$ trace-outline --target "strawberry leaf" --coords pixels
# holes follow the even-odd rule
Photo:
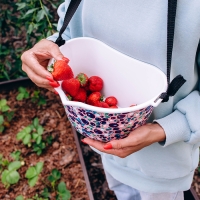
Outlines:
[[[21,166],[21,162],[19,161],[15,161],[11,162],[8,166],[8,169],[9,171],[14,170],[16,170],[20,168]]]
[[[33,177],[37,176],[37,172],[35,168],[35,167],[32,166],[31,168],[30,166],[26,172],[25,177],[29,179],[33,178]]]
[[[38,174],[42,171],[43,167],[44,162],[43,164],[43,162],[38,162],[35,167],[37,174]]]
[[[38,179],[38,176],[36,176],[28,180],[29,186],[32,187],[35,185]]]
[[[12,171],[8,173],[6,177],[6,181],[10,184],[14,184],[18,182],[20,178],[20,176],[18,172],[16,171]]]

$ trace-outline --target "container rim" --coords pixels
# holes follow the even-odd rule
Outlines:
[[[124,113],[131,112],[145,108],[149,106],[157,107],[160,103],[161,103],[162,99],[160,99],[160,95],[167,90],[167,78],[165,74],[158,68],[155,66],[149,64],[149,67],[158,72],[163,79],[163,86],[158,94],[153,97],[147,101],[145,102],[132,107],[125,107],[116,109],[104,108],[97,107],[89,105],[85,103],[79,102],[69,101],[69,100],[64,93],[61,88],[61,86],[55,89],[59,94],[62,102],[64,106],[68,106],[81,107],[81,108],[97,112],[102,113]],[[65,44],[69,44],[74,42],[77,41],[84,40],[93,41],[97,43],[98,43],[106,48],[108,48],[115,52],[118,55],[122,55],[122,54],[122,53],[114,49],[101,41],[94,38],[86,37],[80,37],[71,39],[70,40],[65,42]],[[133,59],[133,58],[127,55],[123,54],[124,58],[125,57],[128,59]],[[62,81],[59,81],[60,85],[61,85]],[[59,48],[62,49],[62,46]]]

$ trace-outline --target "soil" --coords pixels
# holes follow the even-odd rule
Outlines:
[[[18,150],[21,152],[21,156],[20,160],[25,162],[25,165],[21,167],[18,171],[21,177],[18,183],[14,184],[7,188],[6,189],[0,180],[0,200],[14,200],[19,195],[23,195],[24,199],[33,198],[37,193],[39,196],[45,187],[49,187],[50,185],[47,179],[54,167],[62,173],[61,180],[65,182],[68,190],[71,192],[71,200],[89,200],[86,185],[78,155],[77,149],[71,129],[71,125],[67,118],[59,97],[53,93],[41,88],[41,95],[45,97],[46,101],[46,105],[39,106],[31,101],[31,98],[19,101],[15,100],[18,93],[17,88],[10,91],[1,91],[0,95],[0,99],[7,99],[7,103],[12,110],[15,111],[14,117],[11,122],[0,136],[0,154],[2,154],[4,159],[9,161],[13,161],[10,155],[13,152]],[[33,148],[25,146],[22,142],[16,139],[16,134],[28,125],[32,123],[32,120],[36,117],[38,117],[40,123],[44,129],[43,140],[46,141],[46,138],[51,135],[53,140],[51,145],[47,145],[43,153],[39,157],[33,150]],[[26,170],[31,166],[40,161],[44,162],[44,166],[36,185],[33,188],[29,187],[25,174]],[[26,88],[33,96],[33,92],[39,88],[34,86]],[[49,199],[55,199],[55,192],[51,192],[51,195]]]
[[[199,173],[198,169],[196,169],[195,172],[193,179],[192,187],[193,187],[199,199],[200,199],[200,171]],[[199,166],[200,168],[200,163]]]
[[[102,164],[100,155],[93,151],[89,146],[82,143],[80,140],[84,138],[79,134],[78,136],[79,136],[80,145],[82,150],[83,156],[85,163],[87,171],[89,178],[90,184],[93,192],[94,200],[117,200],[117,199],[113,191],[109,190],[108,185],[106,181],[105,175]]]

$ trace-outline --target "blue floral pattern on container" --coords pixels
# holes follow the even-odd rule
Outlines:
[[[94,111],[84,109],[79,107],[65,106],[64,105],[68,118],[73,126],[75,127],[76,131],[83,135],[83,136],[88,137],[92,139],[97,140],[104,142],[108,142],[115,139],[121,139],[127,137],[130,132],[140,126],[144,125],[151,114],[153,110],[153,106],[149,106],[145,108],[136,111],[125,113],[101,113]]]

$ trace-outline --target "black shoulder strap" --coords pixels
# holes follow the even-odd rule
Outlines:
[[[162,102],[166,102],[169,100],[169,96],[174,96],[179,89],[186,81],[183,77],[182,75],[179,75],[174,78],[170,84],[170,80],[171,64],[172,59],[173,43],[174,39],[175,21],[176,16],[177,0],[168,0],[168,12],[167,31],[167,79],[168,87],[167,91],[161,94],[159,98],[163,99]],[[71,0],[71,1],[68,8],[64,18],[64,22],[62,27],[59,32],[59,36],[55,42],[58,46],[62,46],[65,42],[65,40],[63,40],[62,35],[70,21],[72,17],[79,5],[81,1],[82,0]]]
[[[71,1],[65,15],[63,24],[59,32],[59,35],[56,41],[54,42],[59,46],[61,46],[65,44],[65,40],[63,40],[62,35],[65,30],[67,27],[70,21],[78,7],[81,1],[82,0],[71,0]]]
[[[183,77],[182,75],[179,75],[174,78],[170,84],[170,80],[171,65],[172,57],[173,45],[174,37],[175,23],[177,4],[177,0],[168,0],[168,13],[167,32],[167,78],[168,88],[166,92],[161,94],[160,98],[164,100],[161,102],[166,102],[169,100],[169,96],[174,96],[179,89],[186,81]]]

